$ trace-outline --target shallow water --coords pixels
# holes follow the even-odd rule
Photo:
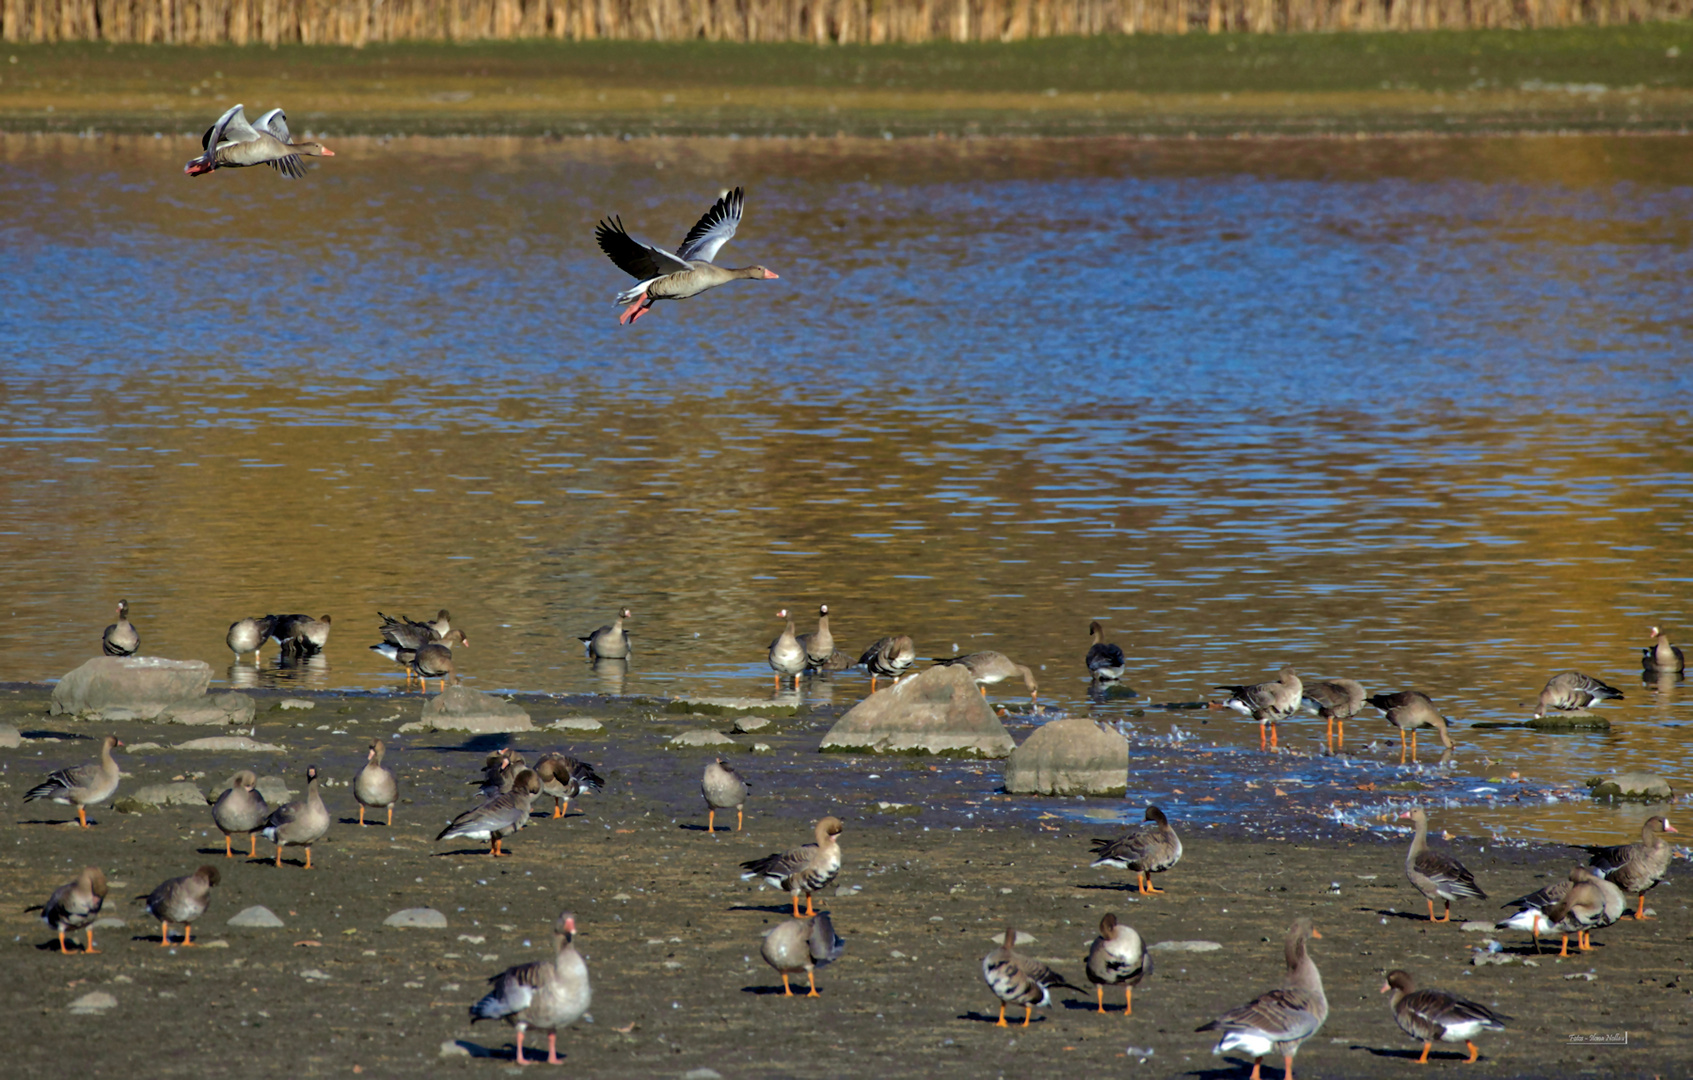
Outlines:
[[[1045,707],[1110,715],[1204,697],[1212,683],[1257,681],[1284,663],[1383,689],[1422,688],[1461,722],[1459,769],[1485,777],[1488,758],[1555,785],[1626,764],[1693,784],[1688,688],[1640,683],[1637,653],[1652,622],[1693,637],[1688,592],[1693,476],[1688,420],[1693,141],[1684,138],[1178,142],[353,140],[299,183],[253,169],[188,180],[181,139],[0,139],[0,462],[0,549],[7,583],[0,680],[53,679],[92,654],[118,596],[129,598],[147,653],[205,659],[232,682],[397,688],[400,673],[370,651],[377,610],[423,616],[444,605],[472,638],[460,671],[483,690],[771,693],[764,653],[782,605],[806,617],[825,601],[841,648],[908,632],[926,657],[993,647],[1036,667]],[[722,261],[768,264],[781,280],[734,285],[620,329],[611,297],[626,281],[592,246],[593,221],[617,212],[638,236],[673,243],[723,186],[748,187],[748,219]],[[336,631],[323,663],[299,672],[231,665],[223,631],[235,617],[266,612],[333,613]],[[1549,736],[1467,723],[1525,720],[1542,681],[1573,666],[1623,688],[1610,733]],[[1082,659],[1091,617],[1128,651],[1134,696],[1092,703]],[[1561,803],[1503,821],[1505,832],[1625,832],[1640,814]],[[575,641],[626,603],[636,610],[637,654],[625,673],[591,670]],[[855,673],[803,685],[807,699],[850,702],[866,689]],[[1250,725],[1211,714],[1205,738],[1256,745]],[[1195,715],[1151,710],[1133,721],[1152,732]],[[1375,714],[1356,720],[1348,742],[1384,738]]]

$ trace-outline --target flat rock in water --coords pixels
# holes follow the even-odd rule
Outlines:
[[[683,732],[671,737],[669,744],[674,747],[698,747],[728,745],[735,745],[733,740],[721,733],[708,729],[696,729]]]
[[[130,798],[140,803],[155,806],[165,806],[182,805],[203,807],[208,804],[204,793],[193,783],[186,781],[179,781],[170,783],[147,785],[131,793]]]
[[[559,719],[548,725],[549,730],[592,732],[598,732],[604,729],[603,723],[596,719],[585,717],[568,717]]]
[[[93,991],[78,998],[69,1004],[68,1009],[72,1014],[99,1014],[114,1008],[118,1005],[117,999],[110,993],[103,991]]]
[[[423,707],[421,720],[401,727],[400,731],[455,731],[479,734],[515,732],[534,730],[528,711],[515,704],[497,696],[454,685],[429,700]]]
[[[260,742],[246,736],[216,736],[190,740],[173,747],[178,750],[233,751],[258,752],[284,752],[284,748],[277,745]]]
[[[751,733],[759,731],[771,726],[772,722],[768,719],[756,716],[744,716],[736,719],[733,725],[733,731],[740,733]]]
[[[254,905],[243,910],[229,919],[226,924],[234,927],[255,928],[281,928],[285,926],[284,922],[268,908],[262,905]]]
[[[748,697],[706,697],[690,696],[673,700],[666,705],[666,711],[672,713],[709,715],[716,716],[753,714],[780,717],[791,717],[798,713],[798,705],[773,702],[768,699]]]
[[[184,661],[142,656],[118,657],[102,656],[91,659],[61,678],[53,690],[50,715],[72,715],[105,720],[153,719],[170,704],[204,696],[212,678],[211,666],[200,660]]]
[[[0,724],[0,748],[16,748],[21,745],[22,739],[19,730],[11,724]]]
[[[167,706],[156,718],[162,722],[199,726],[226,726],[250,724],[255,717],[255,707],[251,697],[238,693],[209,694],[184,699]]]
[[[1052,721],[1039,728],[1011,753],[1005,765],[1004,782],[1007,792],[1015,794],[1074,795],[1125,795],[1128,782],[1128,744],[1121,734],[1083,716]]]
[[[1585,711],[1563,713],[1553,712],[1537,719],[1530,719],[1525,726],[1538,730],[1566,731],[1583,730],[1610,730],[1610,721],[1602,716]]]
[[[1158,942],[1148,946],[1148,951],[1187,952],[1195,953],[1217,951],[1222,948],[1221,943],[1205,940],[1168,940]]]
[[[1641,771],[1629,771],[1588,781],[1594,798],[1650,802],[1667,800],[1673,797],[1673,790],[1667,779],[1658,774]]]
[[[270,807],[276,807],[286,803],[298,792],[289,789],[283,778],[274,776],[265,776],[258,779],[255,785],[255,790],[262,795]]]
[[[845,714],[822,740],[821,751],[866,751],[874,753],[904,753],[991,758],[1003,758],[1015,750],[1015,742],[977,690],[969,671],[959,664],[929,668],[867,698]]]
[[[412,928],[445,929],[449,925],[446,916],[441,912],[432,908],[423,907],[398,910],[384,920],[384,925],[393,927]]]

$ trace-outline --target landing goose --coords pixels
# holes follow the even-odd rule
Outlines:
[[[1038,685],[1030,668],[1012,660],[1000,653],[992,651],[984,651],[936,660],[938,666],[963,666],[970,673],[985,699],[987,686],[1014,677],[1021,678],[1030,695],[1032,704],[1038,696]]]
[[[1164,892],[1152,886],[1151,874],[1166,871],[1178,863],[1183,853],[1181,840],[1169,823],[1166,814],[1157,805],[1149,805],[1145,812],[1142,826],[1135,831],[1115,839],[1094,838],[1090,841],[1095,858],[1092,867],[1110,866],[1135,871],[1137,875],[1137,890],[1142,895],[1158,895]]]
[[[1309,709],[1327,722],[1327,740],[1331,750],[1337,745],[1344,746],[1344,722],[1354,716],[1366,703],[1366,689],[1359,683],[1351,679],[1340,678],[1331,680],[1309,680],[1302,683],[1302,707]]]
[[[1417,1063],[1426,1064],[1434,1041],[1463,1042],[1469,1051],[1468,1063],[1476,1062],[1479,1051],[1472,1039],[1482,1031],[1503,1031],[1511,1018],[1486,1006],[1438,989],[1417,989],[1411,974],[1397,969],[1387,973],[1381,992],[1392,994],[1390,1007],[1397,1025],[1407,1034],[1423,1042],[1423,1052]]]
[[[1125,990],[1125,1016],[1132,1015],[1132,989],[1152,973],[1152,956],[1145,951],[1141,937],[1132,927],[1120,922],[1113,913],[1106,913],[1100,922],[1099,935],[1092,944],[1086,960],[1086,977],[1096,987],[1097,1011],[1103,1013],[1107,1011],[1103,1003],[1105,985],[1123,985]]]
[[[568,816],[568,801],[586,792],[597,792],[602,789],[603,779],[590,764],[568,755],[557,753],[550,753],[540,758],[535,767],[541,793],[551,795],[555,800],[553,818]]]
[[[472,1023],[485,1019],[503,1019],[516,1029],[516,1064],[524,1065],[523,1043],[526,1032],[531,1027],[548,1032],[548,1064],[561,1064],[556,1052],[556,1031],[577,1021],[589,1010],[592,995],[587,966],[573,944],[577,930],[573,913],[564,912],[554,925],[554,958],[512,967],[490,978],[491,990],[469,1010]]]
[[[331,631],[332,617],[327,614],[317,619],[301,613],[278,616],[271,634],[280,642],[282,657],[299,659],[319,655],[326,645]]]
[[[1625,891],[1639,894],[1639,902],[1634,918],[1640,921],[1651,917],[1644,914],[1644,894],[1665,878],[1673,850],[1662,834],[1678,832],[1664,816],[1653,816],[1643,823],[1639,842],[1616,846],[1584,846],[1591,856],[1590,864],[1592,871]]]
[[[1427,899],[1429,922],[1450,922],[1450,904],[1453,899],[1468,898],[1486,898],[1486,893],[1479,887],[1470,871],[1454,858],[1442,852],[1430,849],[1427,844],[1428,820],[1425,809],[1418,807],[1399,816],[1411,820],[1416,830],[1406,858],[1406,877]],[[1437,898],[1444,900],[1443,918],[1435,919],[1432,901]]]
[[[154,889],[146,898],[146,910],[161,922],[161,947],[168,947],[171,943],[167,928],[172,921],[184,924],[184,935],[181,946],[191,947],[192,922],[197,921],[208,909],[211,889],[220,883],[220,873],[215,866],[203,865],[190,875],[167,880]]]
[[[877,680],[884,677],[893,679],[896,683],[901,675],[915,662],[917,652],[910,636],[899,635],[880,638],[863,651],[858,662],[867,669],[872,679],[871,692],[875,692]]]
[[[330,816],[320,794],[318,769],[314,766],[307,769],[306,793],[304,799],[288,802],[272,811],[261,831],[261,836],[276,845],[275,866],[281,867],[284,847],[301,846],[305,848],[304,869],[310,870],[312,845],[326,834],[331,823]]]
[[[742,880],[763,879],[770,887],[789,891],[792,897],[794,918],[800,917],[798,901],[801,894],[806,895],[806,916],[816,914],[811,895],[824,888],[836,878],[842,865],[842,851],[836,838],[844,829],[843,823],[837,817],[829,816],[818,821],[815,827],[815,842],[786,852],[775,853],[741,863]]]
[[[794,997],[788,977],[803,971],[807,976],[810,988],[807,997],[819,997],[815,981],[815,970],[825,966],[842,955],[846,942],[836,934],[829,916],[825,912],[808,917],[797,917],[784,921],[766,934],[760,948],[761,958],[781,975],[785,996]]]
[[[1301,1044],[1316,1034],[1328,1016],[1328,1006],[1319,971],[1307,952],[1307,937],[1321,939],[1308,918],[1299,918],[1289,930],[1284,947],[1287,974],[1280,986],[1196,1029],[1200,1031],[1219,1030],[1225,1033],[1212,1052],[1217,1055],[1241,1049],[1255,1060],[1250,1080],[1261,1080],[1261,1060],[1273,1050],[1280,1052],[1284,1061],[1284,1080],[1293,1080],[1293,1060]]]
[[[723,245],[734,236],[743,215],[744,193],[739,187],[719,199],[694,226],[675,253],[632,239],[618,217],[598,223],[594,236],[600,248],[618,267],[638,280],[637,285],[617,295],[617,302],[628,305],[619,318],[620,326],[632,323],[651,310],[657,300],[683,300],[733,280],[776,280],[778,275],[764,267],[722,268],[711,262]]]
[[[111,750],[124,744],[115,736],[109,735],[103,739],[99,759],[94,762],[57,771],[49,775],[45,781],[26,792],[24,802],[44,799],[64,805],[75,805],[82,828],[90,827],[85,812],[87,806],[100,804],[112,796],[118,787],[120,772]]]
[[[829,612],[827,604],[821,604],[819,608],[817,628],[814,632],[798,635],[797,640],[806,655],[807,666],[814,669],[827,668],[835,654],[834,641],[828,622]]]
[[[780,691],[782,676],[792,676],[793,686],[797,692],[800,676],[807,668],[807,656],[795,633],[795,623],[786,608],[777,611],[776,618],[785,620],[784,630],[771,642],[768,651],[768,663],[773,672],[774,687]]]
[[[273,634],[277,616],[267,615],[259,618],[250,617],[241,619],[230,625],[226,635],[226,644],[235,654],[238,662],[246,652],[252,652],[256,664],[263,645]]]
[[[1540,952],[1539,939],[1542,933],[1561,933],[1565,938],[1560,956],[1567,956],[1568,933],[1578,933],[1578,951],[1590,951],[1589,933],[1593,930],[1614,924],[1628,908],[1621,889],[1583,867],[1575,867],[1566,879],[1519,898],[1504,906],[1517,908],[1515,914],[1497,924],[1497,929],[1514,929],[1531,933],[1536,953]]]
[[[387,825],[392,826],[393,807],[397,797],[397,780],[393,773],[383,765],[386,743],[380,737],[372,739],[367,752],[367,762],[356,775],[354,781],[354,797],[359,806],[359,823],[363,827],[366,809],[385,809],[387,813]]]
[[[1434,728],[1444,748],[1450,749],[1456,746],[1449,734],[1447,721],[1427,695],[1417,691],[1405,691],[1389,694],[1377,694],[1368,698],[1367,703],[1382,711],[1389,723],[1401,731],[1401,765],[1405,764],[1408,738],[1411,763],[1416,763],[1416,731],[1422,727]]]
[[[246,119],[243,105],[237,104],[223,114],[202,137],[203,153],[186,164],[184,172],[190,176],[199,176],[221,168],[268,164],[286,178],[304,177],[305,172],[300,155],[330,157],[335,154],[317,142],[297,143],[292,140],[282,109],[274,109],[264,114],[256,125]]]
[[[528,824],[533,800],[540,791],[540,782],[534,770],[524,769],[515,775],[511,791],[496,796],[458,816],[436,837],[437,841],[459,837],[489,841],[489,854],[495,858],[512,854],[503,851],[503,838],[523,828]]]
[[[1089,623],[1088,631],[1092,642],[1084,660],[1092,678],[1097,681],[1115,681],[1121,679],[1126,669],[1126,659],[1121,647],[1105,642],[1102,624],[1096,620]]]
[[[1665,672],[1680,674],[1685,670],[1685,659],[1682,649],[1670,642],[1669,637],[1656,626],[1652,626],[1650,630],[1653,646],[1642,650],[1642,669],[1649,672]]]
[[[716,809],[735,809],[737,814],[736,832],[741,831],[744,817],[744,805],[748,792],[748,786],[744,779],[721,757],[705,766],[701,787],[702,793],[708,805],[708,832],[715,833],[714,821]]]
[[[1533,715],[1533,719],[1542,719],[1547,712],[1559,711],[1566,712],[1583,710],[1596,703],[1612,699],[1621,700],[1624,696],[1622,692],[1593,677],[1572,670],[1562,672],[1549,679],[1538,695],[1538,706]]]
[[[584,644],[588,657],[595,658],[624,659],[631,653],[631,636],[624,628],[624,621],[632,618],[632,610],[625,607],[620,610],[617,618],[610,625],[602,625],[587,635],[577,638]]]
[[[110,656],[131,656],[139,649],[139,634],[128,618],[129,606],[127,600],[120,600],[117,606],[117,622],[105,628],[102,638],[103,654]]]
[[[1278,748],[1276,724],[1298,710],[1303,694],[1303,686],[1295,668],[1288,666],[1281,669],[1276,680],[1257,684],[1228,686],[1219,684],[1213,688],[1227,691],[1231,695],[1221,704],[1260,722],[1261,750]],[[1266,722],[1269,726],[1268,741],[1266,745]]]
[[[250,842],[249,858],[256,858],[257,831],[267,823],[271,810],[264,798],[256,789],[257,777],[252,770],[240,770],[231,776],[228,789],[221,793],[212,806],[213,821],[226,837],[226,858],[233,858],[231,836],[235,834],[248,835]]]
[[[57,933],[61,954],[69,954],[65,939],[66,931],[85,929],[85,954],[97,953],[92,936],[93,923],[98,918],[108,891],[107,881],[102,869],[95,867],[88,867],[83,869],[76,879],[58,887],[43,906],[42,920]]]
[[[1007,927],[1003,943],[984,957],[981,966],[983,978],[1000,1002],[1000,1011],[996,1026],[1008,1027],[1004,1012],[1008,1004],[1021,1005],[1025,1008],[1024,1028],[1029,1025],[1033,1007],[1047,1007],[1051,1001],[1051,989],[1060,987],[1085,992],[1043,963],[1015,952],[1016,929]]]
[[[448,677],[452,677],[456,685],[460,681],[455,671],[454,648],[469,648],[468,640],[459,629],[452,629],[439,641],[426,643],[417,649],[412,661],[412,669],[420,680],[421,692],[426,693],[429,679],[440,679],[441,689],[444,694]]]

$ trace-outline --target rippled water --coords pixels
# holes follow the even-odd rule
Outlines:
[[[52,679],[88,657],[122,595],[151,654],[205,658],[236,683],[291,678],[326,687],[396,687],[400,673],[370,651],[377,610],[423,616],[445,605],[473,640],[459,667],[480,688],[767,694],[775,609],[828,603],[842,648],[909,632],[925,656],[992,647],[1037,667],[1045,705],[1107,713],[1203,697],[1212,683],[1258,680],[1283,663],[1384,689],[1421,688],[1462,721],[1520,721],[1548,674],[1575,666],[1625,689],[1605,736],[1460,728],[1460,743],[1551,781],[1646,765],[1693,785],[1687,688],[1641,684],[1637,656],[1651,622],[1692,637],[1693,467],[1688,424],[1693,139],[1545,138],[1435,141],[1020,142],[353,140],[299,183],[253,169],[188,180],[183,140],[0,139],[0,546],[5,584],[0,680]],[[638,235],[673,244],[721,188],[748,186],[747,220],[722,261],[770,265],[780,281],[736,284],[620,329],[611,297],[627,280],[592,247],[592,223],[615,211]],[[235,617],[284,610],[336,616],[326,664],[301,673],[231,667],[223,632]],[[1127,649],[1136,698],[1090,703],[1082,661],[1090,617]],[[590,670],[574,641],[626,603],[636,609],[637,654],[627,673]],[[850,701],[864,681],[847,674],[804,686],[808,699]],[[1385,730],[1374,714],[1354,726],[1366,741]],[[1211,723],[1238,744],[1249,726]]]

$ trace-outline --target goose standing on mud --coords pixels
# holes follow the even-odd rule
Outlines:
[[[220,883],[220,873],[216,867],[203,865],[190,875],[171,879],[160,884],[145,900],[146,910],[161,922],[161,947],[169,947],[171,943],[168,932],[169,923],[178,922],[184,925],[183,947],[192,947],[192,922],[197,921],[209,907],[211,889]]]
[[[1411,819],[1416,830],[1406,858],[1406,874],[1409,881],[1426,897],[1430,922],[1451,922],[1450,907],[1452,899],[1469,898],[1486,899],[1486,894],[1476,882],[1472,873],[1453,857],[1427,847],[1428,821],[1425,809],[1418,807],[1399,816]],[[1441,898],[1445,904],[1443,917],[1435,919],[1432,901]]]
[[[364,826],[366,809],[387,809],[387,825],[392,826],[393,807],[397,797],[397,781],[393,773],[383,765],[385,744],[379,736],[371,741],[367,754],[367,762],[356,775],[354,781],[354,797],[359,806],[359,825]]]
[[[826,913],[819,913],[814,916],[788,919],[766,933],[760,948],[761,956],[782,978],[785,996],[794,997],[788,978],[802,971],[807,975],[810,988],[807,997],[820,997],[815,984],[815,970],[825,966],[842,955],[846,942],[835,933],[832,922]]]
[[[1301,1044],[1316,1034],[1326,1019],[1329,1009],[1319,971],[1308,953],[1307,938],[1322,938],[1309,919],[1302,917],[1289,929],[1284,948],[1287,974],[1280,986],[1196,1029],[1200,1031],[1220,1030],[1226,1033],[1213,1050],[1214,1055],[1242,1049],[1255,1060],[1250,1080],[1261,1080],[1261,1060],[1273,1050],[1280,1052],[1284,1060],[1284,1080],[1293,1080],[1293,1060]]]
[[[1624,891],[1639,894],[1639,904],[1633,918],[1640,921],[1652,918],[1644,913],[1644,894],[1662,881],[1667,873],[1672,853],[1671,847],[1662,834],[1678,832],[1664,816],[1653,816],[1643,823],[1640,842],[1616,846],[1585,846],[1591,857],[1592,871]]]
[[[116,736],[108,735],[103,740],[99,759],[94,762],[57,771],[49,775],[45,781],[26,792],[23,802],[44,799],[64,805],[75,805],[82,828],[89,828],[85,807],[103,802],[114,794],[119,784],[120,770],[112,755],[112,749],[124,745]]]
[[[437,841],[459,837],[489,841],[489,854],[494,857],[508,856],[513,853],[503,851],[503,838],[527,826],[529,820],[532,802],[542,789],[535,771],[525,768],[515,775],[511,789],[459,815],[435,837]]]
[[[221,793],[212,806],[213,823],[224,833],[226,840],[226,858],[234,858],[230,836],[236,834],[249,835],[249,858],[256,858],[257,831],[267,823],[271,810],[263,796],[256,791],[257,777],[252,770],[239,770],[230,779],[228,789]]]
[[[1417,989],[1411,974],[1397,969],[1387,973],[1381,993],[1392,993],[1391,1008],[1396,1024],[1407,1034],[1423,1042],[1423,1053],[1416,1063],[1426,1064],[1434,1041],[1463,1042],[1469,1051],[1468,1063],[1476,1062],[1479,1052],[1473,1041],[1474,1036],[1483,1031],[1502,1031],[1510,1018],[1486,1006],[1438,989]]]
[[[1007,1004],[1021,1005],[1026,1009],[1022,1027],[1028,1027],[1034,1006],[1045,1007],[1051,1003],[1051,989],[1061,987],[1086,992],[1043,963],[1015,952],[1017,930],[1008,927],[1002,943],[983,958],[981,968],[984,980],[1001,1002],[996,1026],[1009,1027],[1004,1015]]]
[[[859,663],[864,666],[871,676],[871,692],[875,693],[878,678],[891,678],[897,684],[901,675],[916,661],[916,649],[911,637],[903,635],[881,637],[864,650],[859,659]]]
[[[1578,951],[1591,951],[1589,932],[1615,923],[1627,909],[1626,898],[1618,887],[1584,867],[1574,867],[1565,881],[1554,883],[1502,906],[1518,908],[1516,914],[1496,924],[1496,929],[1510,929],[1531,932],[1535,953],[1540,953],[1539,937],[1544,933],[1562,933],[1564,942],[1559,956],[1567,956],[1568,934],[1574,931],[1578,936]]]
[[[623,271],[636,278],[639,284],[617,295],[617,302],[629,305],[619,317],[620,325],[631,324],[650,311],[657,300],[683,300],[733,280],[776,280],[778,275],[760,265],[743,268],[724,268],[710,262],[724,244],[735,235],[743,213],[744,194],[739,186],[721,198],[693,225],[676,253],[632,239],[618,217],[598,223],[594,236],[602,251]]]
[[[1166,814],[1155,804],[1146,808],[1141,828],[1117,839],[1094,838],[1090,841],[1095,858],[1092,867],[1110,866],[1137,872],[1137,890],[1142,895],[1160,895],[1164,892],[1152,886],[1151,874],[1166,871],[1178,863],[1183,853],[1181,840],[1169,823]]]
[[[742,880],[761,878],[771,887],[789,891],[792,897],[794,918],[801,917],[798,902],[801,893],[807,898],[805,916],[816,915],[812,895],[824,888],[836,878],[842,865],[842,853],[837,837],[845,828],[839,818],[831,816],[819,820],[815,827],[815,841],[786,852],[775,853],[742,863]]]
[[[576,923],[572,913],[561,913],[554,927],[555,956],[550,961],[538,961],[512,967],[490,978],[490,992],[470,1008],[471,1023],[484,1019],[502,1019],[516,1028],[516,1063],[524,1066],[523,1040],[530,1027],[548,1031],[548,1064],[561,1064],[556,1051],[557,1030],[578,1021],[590,1007],[592,995],[586,963],[575,948]]]
[[[96,953],[92,936],[93,925],[100,913],[109,890],[106,878],[101,868],[87,867],[79,874],[78,878],[57,888],[42,908],[42,920],[57,933],[61,954],[69,954],[65,939],[66,931],[85,929],[84,955]]]
[[[1152,957],[1145,951],[1141,937],[1132,927],[1120,922],[1113,913],[1107,913],[1101,920],[1098,936],[1093,943],[1086,959],[1086,976],[1096,987],[1098,1012],[1105,1013],[1103,989],[1107,985],[1123,985],[1125,990],[1125,1016],[1132,1015],[1132,989],[1152,973]]]
[[[599,792],[603,786],[603,779],[590,764],[568,755],[556,753],[547,753],[537,761],[535,769],[541,792],[555,798],[553,818],[567,817],[569,801],[585,792]]]
[[[286,803],[272,811],[261,831],[261,836],[276,845],[275,865],[281,868],[283,851],[286,846],[301,846],[305,848],[304,869],[310,870],[312,845],[326,835],[331,823],[331,817],[320,796],[318,770],[314,766],[307,768],[306,798]]]
[[[715,814],[718,809],[735,809],[737,813],[736,832],[741,831],[744,818],[744,806],[748,792],[748,785],[738,772],[720,757],[705,767],[702,779],[701,791],[708,805],[708,832],[715,834]]]
[[[306,174],[300,155],[334,157],[334,153],[317,142],[295,143],[288,128],[285,115],[280,108],[269,110],[255,125],[246,119],[243,105],[238,104],[225,112],[202,137],[203,153],[186,164],[184,172],[190,177],[199,176],[221,168],[269,165],[286,178],[299,178]]]

